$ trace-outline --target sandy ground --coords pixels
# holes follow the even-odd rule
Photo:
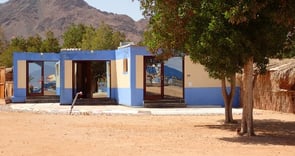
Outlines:
[[[295,115],[275,112],[255,110],[255,129],[258,136],[254,137],[241,137],[235,134],[235,130],[238,126],[237,124],[225,125],[223,123],[224,116],[162,116],[142,115],[126,116],[112,115],[82,116],[59,115],[41,114],[10,112],[0,111],[0,155],[7,156],[11,155],[16,156],[74,155],[187,155],[216,156],[220,155],[225,156],[248,155],[275,156],[279,155],[288,156],[294,156],[295,152]],[[233,117],[240,119],[239,115]]]

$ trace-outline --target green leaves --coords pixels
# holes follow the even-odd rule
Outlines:
[[[275,57],[278,53],[282,53],[286,42],[286,36],[290,27],[290,22],[295,21],[295,12],[290,8],[295,8],[295,2],[291,1],[283,1],[253,0],[249,1],[243,0],[239,1],[235,0],[185,0],[175,1],[169,0],[165,1],[159,0],[140,0],[145,13],[149,13],[151,21],[148,29],[145,34],[145,44],[150,50],[156,54],[160,51],[169,57],[173,56],[175,52],[184,52],[189,53],[191,58],[194,62],[198,62],[205,66],[210,75],[215,78],[219,78],[226,77],[234,73],[242,71],[243,66],[247,59],[253,57],[255,62],[261,69],[265,67],[266,58]],[[280,20],[278,16],[282,16],[285,21]],[[289,40],[288,43],[294,43]],[[292,28],[295,22],[293,22]]]
[[[57,38],[55,37],[53,32],[49,31],[46,33],[46,37],[45,40],[43,40],[41,47],[41,51],[39,52],[59,52],[60,50],[59,42]]]
[[[22,37],[16,37],[10,40],[10,42],[6,43],[4,48],[0,49],[3,53],[0,53],[0,65],[3,65],[9,67],[13,65],[13,52],[59,52],[60,50],[58,39],[55,37],[53,32],[49,31],[48,31],[44,40],[37,34],[35,36],[31,36],[26,39]]]
[[[126,38],[124,34],[118,31],[114,31],[111,27],[103,23],[96,29],[91,26],[86,26],[81,24],[79,25],[74,25],[70,26],[68,30],[63,34],[64,43],[63,47],[66,48],[80,48],[84,50],[100,50],[115,49],[119,46],[121,41],[126,41]]]
[[[121,41],[126,41],[126,38],[124,34],[118,31],[114,31],[111,27],[103,23],[96,29],[91,26],[86,26],[82,24],[76,25],[71,25],[63,35],[64,42],[62,48],[80,48],[84,50],[102,50],[115,49],[119,46]],[[39,34],[27,38],[19,37],[12,38],[8,44],[4,37],[4,32],[0,28],[0,66],[4,65],[8,67],[13,65],[13,52],[59,52],[60,50],[59,40],[57,39],[52,31],[48,31],[45,35],[44,39],[41,38]]]
[[[66,31],[64,32],[63,37],[64,42],[62,47],[65,48],[82,48],[82,42],[83,36],[86,32],[86,26],[82,24],[76,25],[74,24],[69,27],[68,27]]]

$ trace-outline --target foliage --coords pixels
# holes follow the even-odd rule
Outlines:
[[[198,62],[205,66],[211,77],[220,79],[229,78],[237,72],[249,71],[245,73],[247,81],[245,85],[247,95],[252,95],[250,84],[253,75],[252,70],[254,62],[262,73],[265,69],[269,58],[278,56],[278,54],[288,56],[289,52],[286,47],[288,32],[293,29],[295,18],[294,14],[295,2],[287,0],[276,1],[274,0],[263,0],[259,1],[255,0],[209,0],[185,0],[175,1],[169,0],[165,1],[161,0],[140,0],[141,6],[144,10],[144,15],[150,18],[149,28],[145,35],[145,44],[155,53],[169,57],[175,55],[175,53],[184,52],[189,53],[191,58],[194,62]],[[251,98],[243,104],[248,108],[247,119],[251,119],[253,106]],[[247,126],[252,126],[250,121]],[[242,98],[247,99],[248,97]]]
[[[1,56],[0,61],[0,66],[2,65],[8,67],[14,66],[13,65],[13,53],[15,50],[17,51],[20,49],[15,49],[15,47],[10,46],[4,50],[0,56]]]
[[[277,56],[278,52],[282,52],[282,48],[285,42],[288,28],[269,17],[271,14],[268,9],[261,11],[253,21],[243,16],[243,18],[237,20],[248,19],[247,22],[239,22],[233,23],[234,19],[230,14],[236,12],[232,9],[240,5],[240,1],[215,0],[213,1],[202,0],[198,1],[185,0],[179,1],[141,0],[141,5],[144,10],[144,15],[150,18],[149,30],[145,32],[145,43],[151,51],[155,53],[159,51],[169,57],[179,52],[184,52],[189,53],[193,61],[198,62],[204,65],[212,77],[220,79],[231,75],[237,72],[241,72],[245,61],[250,57],[255,56],[254,61],[263,71],[268,58]],[[251,3],[251,7],[257,5],[260,10],[264,3],[258,5],[256,2],[255,5]],[[252,10],[252,14],[257,13],[257,10]],[[277,4],[270,4],[272,6]]]
[[[27,42],[25,38],[21,37],[18,37],[11,39],[10,44],[9,46],[14,48],[15,50],[20,52],[21,51],[27,51]]]
[[[89,50],[107,50],[116,49],[120,44],[120,42],[125,41],[126,38],[124,34],[120,33],[119,31],[115,31],[109,26],[103,23],[96,29],[95,29],[92,27],[86,27],[85,32],[84,36],[83,34],[82,45],[82,49]]]
[[[187,6],[183,1],[162,1],[146,0],[142,0],[141,5],[144,10],[143,14],[150,19],[149,29],[145,32],[144,37],[144,43],[148,48],[148,50],[154,53],[157,53],[160,58],[165,59],[170,57],[179,53],[185,52],[184,45],[187,36],[188,31],[186,30],[186,26],[190,19],[189,15],[184,17],[182,8]]]
[[[5,41],[5,46],[2,51],[0,59],[0,65],[3,65],[9,67],[13,65],[13,52],[59,52],[59,43],[57,38],[55,38],[53,32],[49,31],[46,33],[46,37],[43,41],[42,39],[38,34],[34,36],[31,36],[26,39],[22,37],[16,37],[12,39],[7,44]]]
[[[63,35],[63,39],[64,43],[63,44],[63,48],[82,48],[82,42],[83,36],[86,32],[86,26],[82,24],[77,25],[73,24],[65,31]]]
[[[52,31],[48,31],[46,34],[45,40],[43,40],[41,47],[41,52],[59,52],[60,50],[59,42],[57,38],[55,37],[53,32]]]
[[[34,36],[30,36],[26,41],[26,51],[31,52],[40,52],[41,50],[42,43],[42,39],[38,34]]]
[[[110,26],[103,23],[99,26],[99,27],[95,28],[91,26],[87,26],[82,24],[70,26],[63,36],[64,41],[63,48],[80,48],[84,50],[104,50],[115,49],[119,46],[120,42],[125,41],[126,39],[125,35],[122,33],[118,31],[114,31]]]
[[[64,42],[62,48],[80,48],[86,50],[96,50],[115,49],[119,46],[120,42],[125,41],[126,38],[124,34],[118,31],[114,31],[111,27],[103,23],[96,29],[91,26],[86,26],[82,24],[76,25],[71,25],[63,35]],[[52,31],[47,31],[44,39],[42,39],[38,33],[34,36],[31,36],[27,38],[19,37],[12,38],[7,44],[2,29],[0,29],[0,65],[12,66],[12,58],[13,52],[60,52],[60,47],[59,42]]]
[[[13,66],[13,52],[17,51],[19,51],[17,52],[26,50],[26,40],[24,38],[20,37],[19,38],[15,38],[10,41],[10,45],[9,43],[8,45],[4,50],[1,55],[0,61],[0,65],[5,65],[3,66],[9,67]]]
[[[200,3],[194,4],[196,8],[193,13],[193,17],[190,22],[186,26],[186,30],[189,32],[195,32],[194,35],[189,35],[186,44],[186,50],[188,50],[191,58],[194,62],[198,62],[205,66],[211,77],[219,79],[229,78],[237,72],[241,72],[242,66],[242,59],[240,56],[240,52],[241,45],[239,41],[243,40],[239,31],[237,31],[238,27],[231,25],[224,16],[222,11],[229,6],[222,1],[215,1],[211,3],[207,3],[206,1],[201,1]]]
[[[6,47],[7,45],[6,39],[4,33],[4,32],[0,26],[0,56],[1,54]]]
[[[231,105],[233,100],[235,89],[235,72],[241,72],[242,67],[240,63],[241,62],[238,56],[237,49],[232,40],[239,37],[235,31],[231,29],[230,22],[229,24],[220,11],[226,6],[218,1],[214,3],[208,3],[204,1],[200,2],[182,1],[156,1],[153,3],[150,1],[141,1],[143,6],[149,6],[148,9],[155,9],[144,13],[148,12],[151,17],[150,28],[145,34],[145,42],[149,49],[155,53],[160,52],[160,58],[164,59],[184,52],[189,53],[191,58],[194,62],[198,62],[205,66],[206,69],[211,77],[222,80],[222,85],[226,111],[226,122],[233,122],[231,110]],[[227,93],[226,86],[226,77],[231,83],[231,88],[230,93]],[[216,10],[213,12],[210,10]],[[155,14],[151,15],[151,12]]]

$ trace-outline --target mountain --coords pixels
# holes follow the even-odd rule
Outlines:
[[[127,38],[128,39],[136,43],[140,41],[142,37],[143,32],[147,25],[148,21],[144,19],[138,21],[134,21],[133,19],[126,15],[122,15],[104,12],[88,5],[84,0],[9,0],[9,1],[0,5],[0,27],[4,30],[6,38],[9,39],[16,36],[21,36],[25,37],[32,36],[38,33],[39,35],[44,36],[46,32],[50,30],[53,31],[56,36],[61,40],[61,36],[68,26],[72,24],[80,24],[91,25],[95,27],[99,26],[103,22],[109,25],[116,30],[125,33]]]

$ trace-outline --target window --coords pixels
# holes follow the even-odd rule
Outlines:
[[[128,59],[124,59],[123,62],[123,71],[124,73],[128,73]]]

